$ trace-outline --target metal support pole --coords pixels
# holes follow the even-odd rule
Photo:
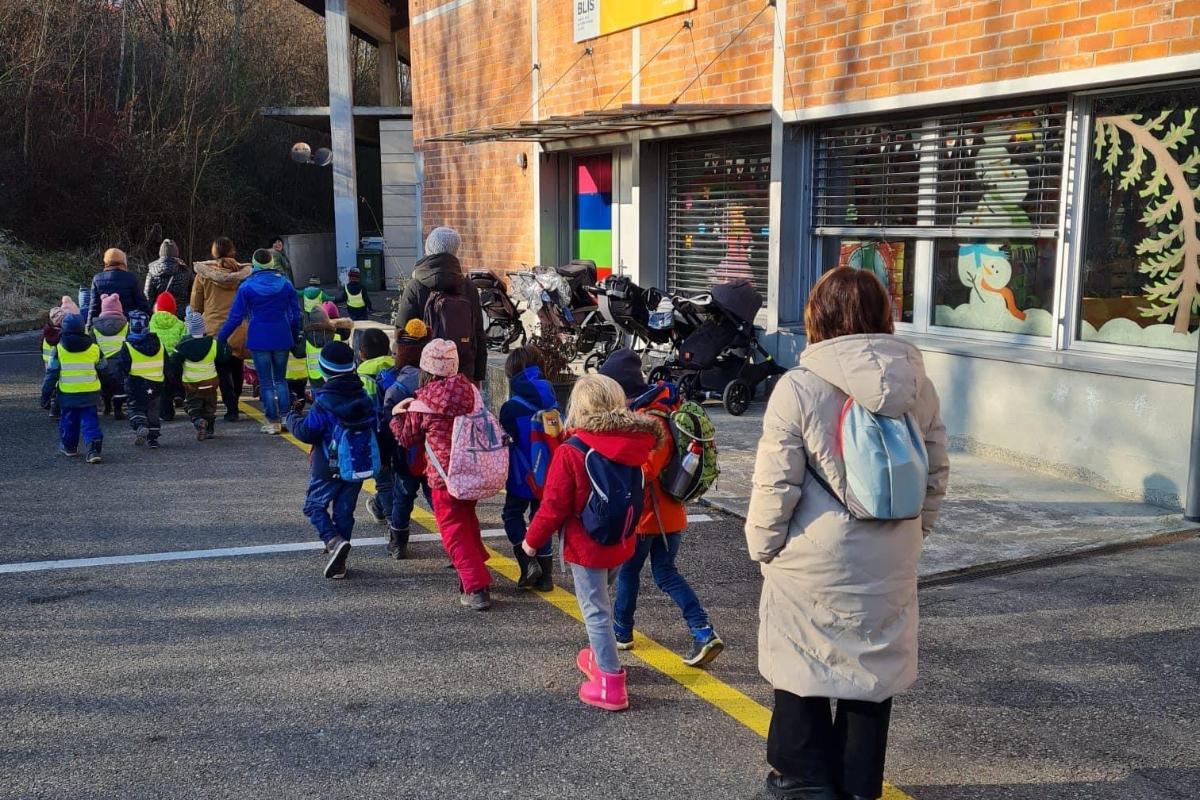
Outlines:
[[[358,218],[358,196],[356,184],[355,140],[353,114],[353,74],[351,70],[349,26],[347,0],[325,0],[326,38],[329,88],[330,126],[331,133],[336,257],[339,282],[344,282],[347,271],[355,265],[359,239]]]
[[[1193,407],[1189,461],[1189,466],[1185,505],[1185,519],[1191,522],[1200,522],[1200,348],[1198,348],[1196,374],[1193,397]]]

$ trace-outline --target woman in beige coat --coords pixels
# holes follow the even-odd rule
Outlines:
[[[882,284],[871,273],[841,267],[825,274],[812,290],[805,316],[808,343],[798,366],[780,379],[766,410],[745,531],[751,558],[760,563],[764,581],[760,604],[759,669],[775,690],[775,706],[768,739],[768,791],[775,797],[808,800],[855,800],[880,797],[892,696],[910,687],[917,675],[917,566],[923,539],[931,530],[946,489],[949,467],[938,397],[916,347],[894,336],[890,301]],[[838,498],[846,498],[845,463],[834,449],[840,416],[848,397],[877,415],[898,418],[910,413],[923,436],[928,458],[928,476],[923,511],[918,518],[894,521],[861,520],[852,517]],[[829,699],[838,700],[835,718]]]
[[[228,317],[239,286],[251,273],[251,265],[239,263],[236,259],[236,249],[232,241],[224,236],[213,241],[211,252],[214,260],[195,262],[193,266],[195,274],[190,301],[191,309],[204,317],[206,333],[214,338]],[[217,365],[221,399],[226,408],[224,419],[228,422],[236,422],[240,419],[239,400],[243,386],[243,365],[248,353],[245,348],[246,325],[242,324],[228,340],[232,356]]]

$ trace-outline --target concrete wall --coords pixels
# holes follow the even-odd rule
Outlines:
[[[397,287],[401,277],[409,274],[418,256],[421,237],[419,213],[420,205],[420,188],[413,144],[412,122],[407,120],[380,120],[379,127],[382,182],[383,234],[387,248],[384,261],[386,285],[390,288]]]

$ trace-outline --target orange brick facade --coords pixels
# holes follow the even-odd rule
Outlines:
[[[414,0],[411,9],[415,141],[424,163],[423,228],[452,224],[464,234],[464,260],[469,266],[514,267],[534,261],[534,170],[519,167],[518,153],[535,159],[535,146],[520,143],[471,145],[425,143],[428,136],[533,119],[534,43],[531,14],[537,12],[536,58],[542,96],[535,110],[541,118],[630,103],[769,103],[772,97],[773,41],[778,31],[785,42],[781,107],[785,112],[1014,80],[1200,52],[1200,0],[860,0],[849,2],[787,0],[785,18],[759,0],[697,0],[697,10],[579,44],[572,42],[572,4],[566,0]],[[660,48],[664,48],[632,83],[631,78]],[[716,57],[716,61],[694,82],[697,72]],[[694,24],[690,30],[681,29],[686,18]]]

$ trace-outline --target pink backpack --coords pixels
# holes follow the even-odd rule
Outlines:
[[[454,418],[448,469],[442,465],[427,441],[425,448],[428,459],[446,484],[447,490],[453,497],[463,500],[479,500],[498,495],[505,487],[508,473],[509,439],[496,419],[484,406],[478,389],[474,389],[475,400],[474,409],[469,413]],[[415,412],[436,413],[422,401],[416,399],[408,409]]]

